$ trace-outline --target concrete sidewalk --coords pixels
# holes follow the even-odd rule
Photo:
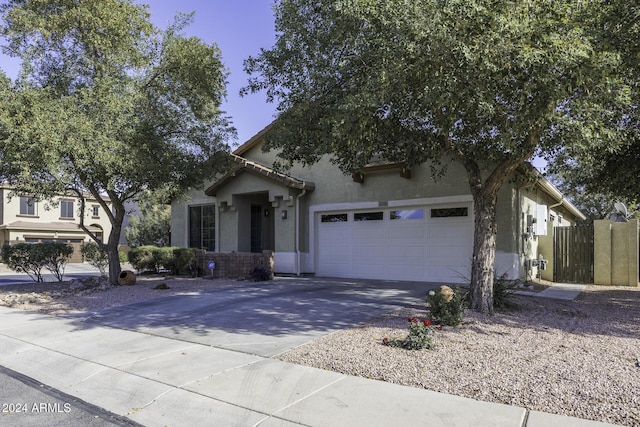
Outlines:
[[[0,364],[63,392],[147,426],[189,426],[193,425],[282,427],[302,425],[309,426],[390,426],[394,425],[547,427],[552,426],[586,427],[606,424],[526,410],[522,408],[479,401],[297,365],[251,354],[165,337],[81,322],[77,318],[52,317],[0,307]]]
[[[574,284],[554,283],[554,284],[545,289],[540,292],[515,291],[516,294],[534,297],[557,299],[571,301],[575,300],[586,287],[584,284]]]

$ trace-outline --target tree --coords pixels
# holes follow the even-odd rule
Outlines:
[[[622,112],[618,114],[619,120],[619,131],[616,136],[621,143],[608,146],[601,146],[596,150],[578,145],[565,147],[561,150],[549,156],[550,170],[559,176],[569,188],[574,188],[584,197],[594,199],[603,194],[613,201],[621,200],[632,206],[640,202],[640,189],[637,184],[640,179],[640,3],[620,0],[610,0],[601,4],[602,12],[589,22],[593,29],[592,31],[599,44],[615,49],[619,53],[621,60],[617,70],[627,81],[631,102],[623,106]],[[609,209],[614,205],[611,201]]]
[[[628,210],[627,218],[635,217],[637,210],[637,205],[632,199],[631,201],[613,193],[592,192],[587,190],[584,181],[571,180],[567,180],[554,175],[550,175],[549,179],[571,203],[575,205],[586,217],[586,222],[591,222],[594,220],[610,218],[611,214],[615,212],[615,205],[618,201],[624,203]]]
[[[108,254],[103,246],[98,244],[94,242],[87,242],[81,244],[80,250],[83,257],[88,263],[96,268],[100,271],[102,277],[107,277],[106,270],[108,268],[109,264]]]
[[[130,221],[128,226],[125,230],[125,235],[129,245],[135,247],[147,245],[166,246],[170,245],[170,234],[171,212],[170,206],[150,197],[145,197],[140,199],[139,203],[140,215],[134,215],[130,217]]]
[[[225,94],[227,72],[222,63],[219,48],[194,37],[186,37],[180,33],[190,21],[191,15],[179,15],[173,25],[161,32],[150,23],[146,7],[133,4],[131,0],[11,0],[0,6],[0,33],[7,41],[2,51],[22,59],[22,74],[12,83],[0,77],[1,104],[0,131],[0,165],[3,178],[15,185],[14,192],[46,198],[71,192],[82,200],[88,191],[98,202],[113,225],[106,245],[109,256],[109,275],[111,283],[116,284],[120,268],[117,246],[125,213],[125,201],[134,200],[144,191],[160,191],[169,196],[178,194],[186,188],[196,186],[219,169],[227,156],[218,154],[229,151],[225,141],[235,133],[220,106]],[[103,245],[82,222],[81,227],[99,243]],[[84,219],[84,202],[79,217]]]
[[[506,179],[534,154],[553,151],[562,146],[615,144],[615,122],[609,107],[629,104],[625,84],[616,71],[621,59],[613,47],[600,44],[589,34],[585,18],[601,13],[598,2],[560,2],[549,0],[519,2],[492,0],[391,0],[380,2],[365,0],[279,0],[275,5],[277,38],[274,47],[246,60],[245,69],[251,76],[245,92],[266,90],[269,101],[278,101],[278,116],[264,149],[277,149],[285,166],[296,160],[308,165],[329,154],[346,174],[366,164],[375,153],[392,162],[405,162],[410,165],[431,161],[436,177],[451,160],[464,165],[473,199],[475,228],[471,277],[472,309],[491,314],[496,237],[496,195]],[[594,141],[593,132],[603,136]]]

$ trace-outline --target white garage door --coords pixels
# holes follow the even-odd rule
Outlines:
[[[317,257],[316,272],[317,276],[398,280],[408,280],[459,283],[470,276],[470,262],[472,254],[473,225],[470,204],[451,206],[434,206],[402,209],[396,208],[373,209],[360,211],[320,212],[316,218],[317,229],[316,239]]]

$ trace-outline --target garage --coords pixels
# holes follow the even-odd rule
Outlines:
[[[473,237],[473,218],[470,204],[449,206],[390,207],[361,210],[316,212],[316,276],[458,283],[469,277]]]

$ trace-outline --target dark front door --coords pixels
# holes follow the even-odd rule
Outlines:
[[[262,229],[262,225],[263,221],[262,216],[262,207],[259,205],[251,205],[251,252],[262,252],[263,248]]]

